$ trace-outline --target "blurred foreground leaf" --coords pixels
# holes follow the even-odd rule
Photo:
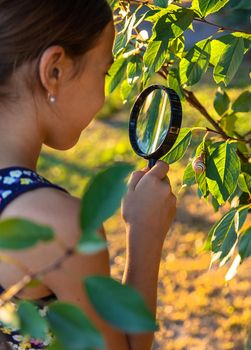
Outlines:
[[[102,335],[98,332],[94,326],[87,318],[84,314],[77,306],[66,303],[60,302],[55,302],[49,306],[47,317],[51,328],[54,334],[57,336],[59,343],[62,343],[66,350],[89,350],[94,348],[101,349],[105,349],[105,344]]]
[[[157,330],[153,314],[149,310],[143,299],[135,289],[128,285],[123,285],[116,281],[108,277],[100,276],[92,276],[84,279],[84,286],[91,302],[98,314],[106,321],[115,327],[129,333],[148,332]]]
[[[19,316],[20,322],[20,327],[22,334],[27,335],[28,335],[33,338],[38,339],[45,340],[46,338],[46,334],[48,330],[48,328],[46,320],[40,315],[38,310],[37,307],[30,302],[26,301],[22,301],[18,304],[17,315]]]
[[[102,171],[92,178],[88,184],[84,192],[81,204],[80,218],[80,222],[82,233],[78,247],[79,251],[86,253],[93,253],[105,248],[106,246],[106,241],[101,238],[97,233],[97,230],[101,227],[102,223],[115,213],[115,212],[120,206],[122,198],[126,192],[127,188],[125,181],[130,172],[135,168],[129,163],[118,162]]]
[[[53,230],[49,227],[41,225],[36,224],[30,221],[17,218],[10,218],[12,219],[7,219],[0,222],[0,249],[11,249],[20,250],[26,248],[32,247],[40,241],[49,241],[53,239],[54,235]]]

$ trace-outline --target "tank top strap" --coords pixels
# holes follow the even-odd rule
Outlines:
[[[36,172],[30,169],[23,167],[18,166],[16,167],[11,167],[0,169],[0,214],[8,204],[23,193],[39,188],[46,187],[50,187],[58,189],[63,191],[69,193],[66,189],[51,182],[47,179],[40,175]]]

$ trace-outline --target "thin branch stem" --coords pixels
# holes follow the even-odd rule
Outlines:
[[[227,139],[231,138],[225,132],[218,124],[210,115],[205,108],[199,101],[194,94],[194,93],[185,89],[182,90],[184,91],[186,100],[195,108],[209,121],[211,125],[213,125],[216,130],[217,131],[221,134],[223,138],[227,140]],[[246,163],[248,162],[248,158],[246,158],[243,154],[243,153],[238,150],[238,154],[241,160]]]
[[[217,134],[222,135],[222,133],[213,129],[206,127],[193,127],[192,130],[206,131],[206,134],[212,133],[216,133]],[[246,140],[241,138],[237,138],[228,136],[228,139],[249,144],[251,144],[251,140]]]
[[[222,31],[238,32],[246,34],[251,35],[251,32],[241,30],[228,27],[224,26],[221,26],[215,23],[213,23],[201,18],[195,17],[194,20],[205,23],[209,25],[214,26],[218,28]]]
[[[247,140],[233,137],[228,136],[228,139],[233,140],[240,142],[247,143],[247,144],[251,144],[251,140]],[[218,131],[211,129],[207,127],[206,130],[211,133],[214,133],[222,135],[222,133]]]
[[[21,291],[28,283],[34,279],[38,279],[40,278],[49,272],[50,272],[60,267],[67,258],[71,256],[75,253],[75,249],[71,248],[70,248],[66,250],[64,255],[62,256],[49,266],[42,270],[36,273],[30,274],[25,275],[20,281],[13,285],[5,291],[0,295],[0,307],[4,306],[6,302],[7,302]]]

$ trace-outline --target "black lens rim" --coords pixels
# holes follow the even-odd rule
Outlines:
[[[142,157],[146,159],[159,159],[167,153],[171,149],[175,142],[178,136],[181,127],[182,119],[182,107],[180,99],[177,93],[173,89],[165,87],[164,85],[155,84],[151,85],[142,91],[138,96],[131,110],[130,116],[129,127],[129,137],[132,147],[137,154]],[[144,153],[140,148],[137,141],[137,134],[136,130],[139,113],[148,95],[155,90],[159,89],[164,90],[168,95],[169,100],[171,109],[171,114],[169,127],[165,138],[162,143],[154,153],[148,154]]]

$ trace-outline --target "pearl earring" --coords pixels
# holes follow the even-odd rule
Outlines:
[[[56,96],[54,95],[48,94],[48,98],[51,103],[55,103],[56,101]]]

